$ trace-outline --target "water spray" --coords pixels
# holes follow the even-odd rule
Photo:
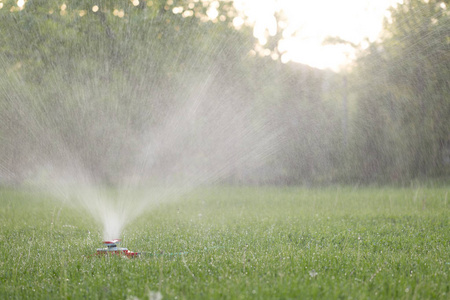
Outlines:
[[[140,253],[136,252],[133,252],[127,249],[128,248],[118,247],[117,245],[122,240],[118,239],[113,239],[115,240],[103,241],[103,244],[107,247],[105,248],[98,248],[97,251],[97,255],[105,256],[108,255],[113,255],[122,256],[130,258],[135,258],[140,256]]]

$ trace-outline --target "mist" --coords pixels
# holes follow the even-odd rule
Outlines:
[[[231,4],[225,1],[221,3],[216,21],[206,19],[208,7],[196,1],[192,8],[194,16],[175,14],[169,4],[148,6],[124,5],[122,17],[104,2],[97,11],[82,5],[50,13],[52,4],[38,4],[30,1],[22,12],[8,13],[3,10],[2,31],[14,35],[14,40],[4,32],[1,39],[8,42],[0,57],[0,63],[4,73],[0,79],[0,184],[32,188],[73,206],[81,206],[103,225],[103,239],[118,238],[126,224],[156,205],[178,200],[192,189],[213,184],[254,185],[314,185],[384,183],[405,184],[417,178],[448,178],[449,86],[445,79],[449,69],[438,65],[449,65],[448,57],[439,54],[448,49],[448,42],[437,40],[436,57],[427,56],[422,65],[414,65],[406,56],[416,45],[406,45],[406,55],[382,56],[399,50],[376,44],[361,53],[355,67],[337,73],[293,63],[285,64],[265,53],[276,53],[276,35],[265,50],[257,53],[251,27],[236,29],[230,25],[236,13]],[[438,38],[442,28],[429,26],[430,37]],[[426,51],[420,48],[414,61],[418,61]],[[434,23],[442,27],[448,18],[441,14],[443,22]],[[404,42],[405,37],[394,37]],[[185,11],[193,5],[186,4]]]

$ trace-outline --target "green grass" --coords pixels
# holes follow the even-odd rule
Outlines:
[[[299,299],[303,298],[340,299],[421,299],[434,298],[449,299],[450,236],[448,188],[357,188],[304,189],[300,188],[231,188],[220,187],[196,191],[171,204],[163,205],[143,215],[125,229],[124,244],[129,250],[147,252],[141,259],[99,258],[92,255],[97,247],[101,247],[101,228],[85,212],[76,211],[58,202],[25,192],[6,190],[0,191],[0,299],[46,298],[91,299],[146,299],[158,292],[166,299]]]

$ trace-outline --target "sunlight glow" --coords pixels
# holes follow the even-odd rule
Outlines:
[[[207,16],[208,16],[210,20],[214,20],[218,17],[219,13],[218,9],[220,5],[218,1],[215,1],[211,3],[207,11]]]
[[[64,16],[65,15],[67,14],[66,7],[67,9],[67,5],[65,3],[61,5],[60,10],[60,15]]]
[[[18,0],[17,3],[17,5],[21,11],[24,7],[25,5],[25,0]]]
[[[175,14],[179,14],[183,12],[183,7],[179,6],[180,7],[174,7],[172,10],[173,13]]]
[[[244,20],[243,18],[238,16],[233,19],[233,25],[236,29],[240,29],[244,24]]]
[[[194,14],[195,13],[191,10],[187,10],[183,12],[182,15],[184,18],[188,17],[192,17]]]
[[[349,64],[355,57],[356,50],[348,44],[327,45],[322,42],[328,37],[338,37],[362,48],[367,47],[369,42],[375,41],[380,33],[387,8],[401,1],[399,0],[343,0],[339,1],[331,0],[314,1],[306,0],[235,0],[234,3],[236,8],[254,28],[254,35],[261,45],[265,45],[270,37],[276,34],[277,29],[283,29],[283,38],[277,46],[283,62],[293,61],[324,69],[329,68],[337,71]],[[243,24],[238,17],[232,22],[236,28]],[[275,11],[285,18],[277,21],[274,16]]]

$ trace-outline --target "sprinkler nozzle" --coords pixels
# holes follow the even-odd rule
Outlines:
[[[103,241],[103,244],[106,245],[106,248],[98,248],[97,251],[97,255],[114,255],[125,256],[129,258],[135,258],[140,256],[140,253],[131,251],[126,248],[118,247],[117,245],[122,240],[118,239],[113,239],[115,240],[111,240]]]

